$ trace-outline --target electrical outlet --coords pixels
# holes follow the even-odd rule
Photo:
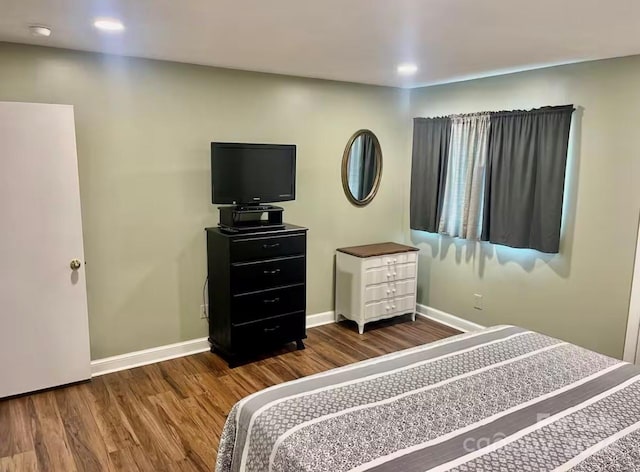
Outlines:
[[[208,317],[208,305],[201,305],[200,308],[200,319],[207,319]]]
[[[483,308],[483,295],[481,294],[474,294],[474,308],[478,310],[482,310]]]

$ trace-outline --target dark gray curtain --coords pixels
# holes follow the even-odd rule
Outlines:
[[[366,198],[372,190],[377,171],[376,154],[376,150],[372,136],[368,133],[361,134],[362,144],[362,162],[360,171],[361,173],[361,185],[359,191],[360,195],[356,195],[357,199],[362,200]]]
[[[560,230],[569,135],[573,105],[549,107],[528,111],[501,112],[492,114],[489,141],[489,148],[487,165],[482,239],[494,243],[520,248],[530,248],[549,253],[559,252]]]
[[[411,182],[410,225],[411,229],[433,232],[437,232],[443,200],[451,129],[451,120],[447,117],[439,118],[414,118]]]

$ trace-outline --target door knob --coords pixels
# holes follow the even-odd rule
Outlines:
[[[75,271],[81,268],[81,261],[77,259],[72,259],[70,262],[70,268]]]

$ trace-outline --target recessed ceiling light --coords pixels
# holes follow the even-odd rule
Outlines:
[[[418,69],[417,65],[409,63],[403,63],[405,64],[400,64],[397,68],[397,70],[398,74],[403,75],[412,75],[416,73]]]
[[[31,25],[30,27],[29,25],[29,30],[33,36],[38,37],[48,37],[50,36],[52,32],[50,28],[44,26],[38,25]]]
[[[124,27],[123,23],[119,20],[111,18],[99,18],[94,21],[94,26],[98,29],[109,32],[116,32],[123,31]]]

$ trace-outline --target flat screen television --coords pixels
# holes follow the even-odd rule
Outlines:
[[[296,160],[296,145],[256,144],[230,143],[211,142],[211,153],[212,201],[215,204],[255,204],[295,200]]]

